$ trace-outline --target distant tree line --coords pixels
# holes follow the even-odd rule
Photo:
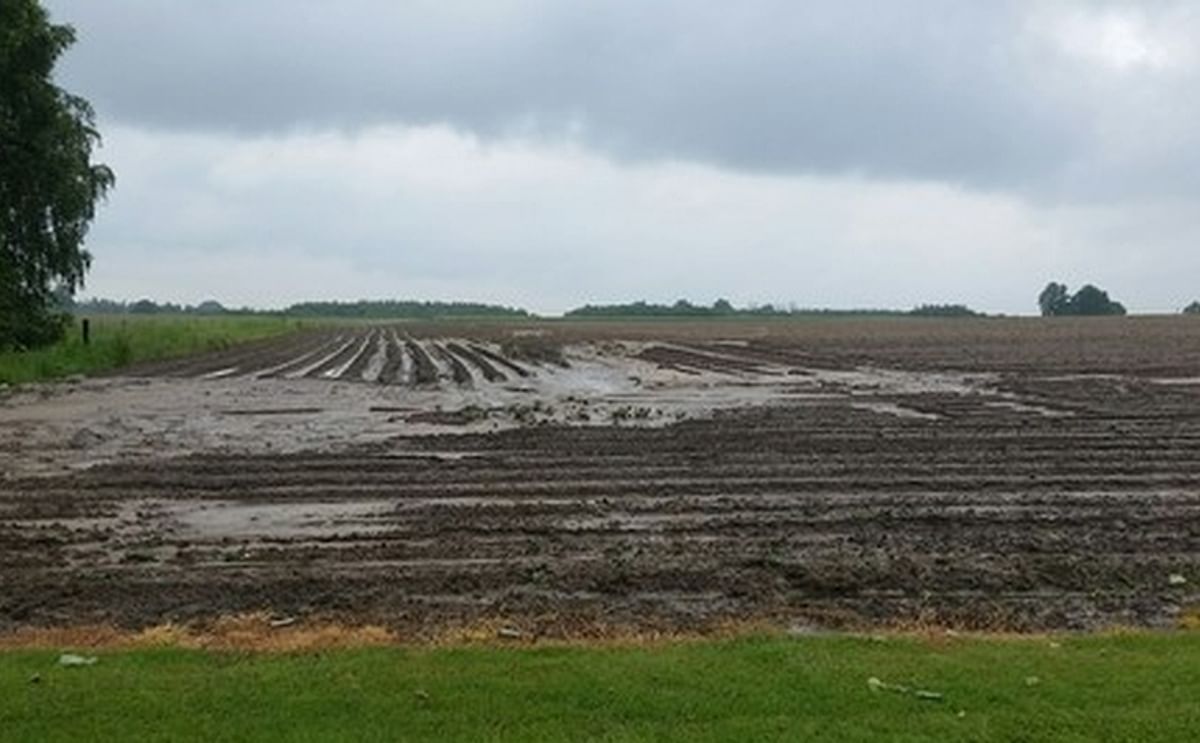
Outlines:
[[[530,313],[523,309],[475,302],[429,302],[405,300],[362,300],[353,302],[306,302],[293,305],[284,310],[284,314],[311,317],[335,317],[377,319],[422,319],[476,317],[501,317],[520,318],[529,317]]]
[[[1126,309],[1121,303],[1110,299],[1108,292],[1088,283],[1072,295],[1064,283],[1050,282],[1039,295],[1038,303],[1042,316],[1073,316],[1126,315]]]
[[[195,305],[184,305],[168,302],[160,304],[148,299],[127,302],[98,298],[77,302],[64,298],[60,301],[64,310],[77,314],[95,315],[100,314],[181,314],[216,315],[229,313],[248,314],[256,312],[249,309],[231,310],[214,300],[208,300]]]
[[[91,299],[81,302],[72,302],[68,296],[60,299],[63,310],[80,314],[122,314],[141,315],[164,314],[213,315],[226,314],[247,314],[378,319],[429,319],[449,317],[528,317],[529,313],[524,310],[480,303],[462,302],[428,302],[393,300],[364,300],[352,302],[307,302],[294,304],[283,310],[228,309],[215,300],[208,300],[195,305],[183,305],[170,302],[158,303],[148,299],[127,302],[104,299]]]
[[[854,316],[915,316],[938,317],[973,317],[981,315],[963,305],[951,304],[940,305],[930,304],[922,305],[912,310],[860,309],[780,308],[770,304],[740,308],[734,307],[728,300],[719,299],[710,306],[694,304],[685,299],[681,299],[672,304],[657,304],[640,301],[625,304],[587,305],[567,311],[564,316],[578,318],[631,317],[689,317],[706,318],[739,317]]]
[[[1182,313],[1186,315],[1200,315],[1200,301],[1194,301],[1182,310]]]
[[[964,305],[958,304],[925,304],[913,309],[906,314],[914,316],[935,317],[979,317],[984,315],[975,311]]]

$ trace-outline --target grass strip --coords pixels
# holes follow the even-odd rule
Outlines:
[[[1009,741],[1192,741],[1200,724],[1200,633],[1176,633],[1005,639],[813,636],[804,638],[758,637],[618,647],[541,647],[375,648],[282,654],[153,649],[99,652],[95,665],[62,667],[54,650],[0,652],[0,729],[5,740],[220,740],[224,741],[391,740],[634,740]]]
[[[310,327],[316,322],[268,316],[198,317],[175,316],[104,316],[91,318],[91,343],[83,344],[79,323],[75,323],[64,340],[47,348],[30,351],[0,353],[0,383],[12,385],[117,369],[131,364],[224,349],[238,343],[270,337]]]

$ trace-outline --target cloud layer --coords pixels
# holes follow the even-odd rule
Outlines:
[[[1134,307],[1165,309],[1200,290],[1183,285],[1197,223],[1190,206],[1200,194],[1200,12],[1193,3],[872,1],[801,3],[772,0],[719,4],[684,2],[423,1],[219,0],[52,0],[54,17],[77,25],[82,40],[63,63],[62,81],[97,104],[121,183],[94,234],[95,291],[136,292],[137,280],[118,281],[111,269],[146,251],[169,251],[202,265],[205,254],[310,267],[241,295],[262,303],[318,295],[334,285],[301,278],[302,273],[342,275],[379,293],[452,292],[553,309],[589,299],[690,296],[848,306],[952,300],[1014,312],[1049,278],[1105,281]],[[224,274],[192,270],[190,279],[157,276],[156,285],[203,291],[197,275],[219,284]]]

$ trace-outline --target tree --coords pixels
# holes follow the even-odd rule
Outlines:
[[[1107,292],[1091,284],[1085,285],[1072,296],[1067,285],[1051,282],[1039,296],[1039,306],[1044,316],[1068,315],[1126,315],[1126,308],[1119,302],[1111,300]]]
[[[1125,315],[1125,308],[1119,303],[1111,301],[1107,292],[1089,284],[1077,291],[1070,301],[1070,314],[1079,315]]]
[[[1182,310],[1183,314],[1192,315],[1200,315],[1200,301],[1194,301],[1189,305]]]
[[[0,348],[27,348],[52,342],[62,335],[66,318],[60,306],[81,287],[92,257],[82,247],[97,204],[114,184],[114,175],[106,165],[92,163],[92,150],[100,141],[90,103],[54,85],[51,74],[59,57],[76,39],[72,27],[51,24],[46,11],[34,0],[3,0],[0,4]]]
[[[1065,314],[1070,302],[1069,288],[1064,284],[1050,282],[1040,294],[1038,300],[1042,316],[1051,316]]]

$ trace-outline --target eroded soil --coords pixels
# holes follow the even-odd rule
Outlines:
[[[839,354],[843,341],[826,329],[790,336],[777,324],[578,326],[529,327],[397,326],[333,330],[135,370],[132,375],[24,390],[0,402],[0,627],[107,622],[136,626],[261,610],[288,617],[331,616],[410,629],[503,616],[553,634],[590,623],[658,628],[698,628],[726,619],[764,618],[835,625],[917,620],[980,628],[1081,628],[1115,624],[1166,626],[1200,600],[1200,385],[1195,382],[1199,325],[1171,325],[1171,348],[1110,325],[1070,325],[1070,333],[1090,338],[1096,360],[1044,330],[1014,333],[1004,364],[954,363],[988,356],[970,344],[996,330],[976,322],[931,324],[925,342],[913,343],[912,324],[879,321],[874,334]]]

